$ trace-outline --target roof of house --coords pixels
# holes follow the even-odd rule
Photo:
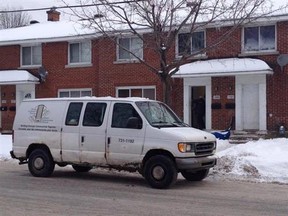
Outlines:
[[[25,70],[1,70],[0,73],[0,85],[4,85],[19,84],[35,83],[35,84],[39,83],[39,79],[27,71]]]
[[[0,30],[0,46],[11,45],[38,43],[48,42],[65,41],[77,40],[85,38],[91,38],[101,36],[102,34],[94,28],[88,25],[83,21],[56,21],[54,22],[48,21],[41,23],[37,23],[22,27],[8,29],[4,29]],[[258,18],[253,21],[255,23],[275,23],[281,21],[288,21],[288,14],[283,14],[281,15],[276,15],[265,17]],[[207,27],[212,28],[216,27],[219,28],[225,26],[233,26],[235,23],[231,20],[217,20],[208,24]],[[119,23],[109,27],[109,25],[107,25],[111,33],[111,29],[115,29],[115,25],[122,32],[126,30],[127,31],[126,25],[120,24]],[[137,29],[145,33],[149,32],[152,30],[146,27],[142,29]],[[199,23],[200,26],[204,24]],[[182,29],[185,30],[185,27]]]
[[[95,29],[91,28],[87,28],[83,27],[80,23],[69,21],[62,21],[52,22],[46,21],[48,22],[31,24],[27,26],[0,30],[0,45],[9,45],[20,44],[48,42],[59,41],[65,41],[69,40],[78,39],[81,37],[90,37],[95,36]]]

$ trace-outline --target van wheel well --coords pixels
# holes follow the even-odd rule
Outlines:
[[[42,144],[39,144],[35,143],[36,144],[31,144],[28,148],[26,153],[26,157],[29,158],[29,155],[36,149],[41,149],[45,150],[49,155],[50,153],[51,158],[52,157],[51,153],[49,149],[46,145]]]
[[[168,151],[160,149],[153,149],[155,150],[151,150],[147,152],[142,162],[141,170],[142,169],[143,169],[148,159],[156,155],[163,155],[169,157],[175,164],[175,159],[173,155]]]

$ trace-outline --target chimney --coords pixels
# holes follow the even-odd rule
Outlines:
[[[56,11],[56,9],[57,8],[53,7],[48,11],[45,12],[48,14],[48,21],[59,21],[60,19],[60,12]]]

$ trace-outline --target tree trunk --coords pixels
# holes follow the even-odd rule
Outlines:
[[[162,80],[163,94],[163,102],[170,106],[172,105],[172,100],[171,96],[172,88],[171,77],[169,76],[165,76],[167,77],[162,77],[161,82]]]

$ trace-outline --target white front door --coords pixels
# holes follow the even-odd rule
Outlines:
[[[259,128],[259,85],[257,84],[245,84],[247,85],[242,85],[242,106],[243,126],[243,130],[248,129],[246,130],[254,129],[258,130]]]
[[[258,75],[242,75],[236,76],[236,108],[235,112],[236,116],[235,127],[236,125],[236,130],[267,130],[267,125],[266,92],[266,75],[264,74]]]

